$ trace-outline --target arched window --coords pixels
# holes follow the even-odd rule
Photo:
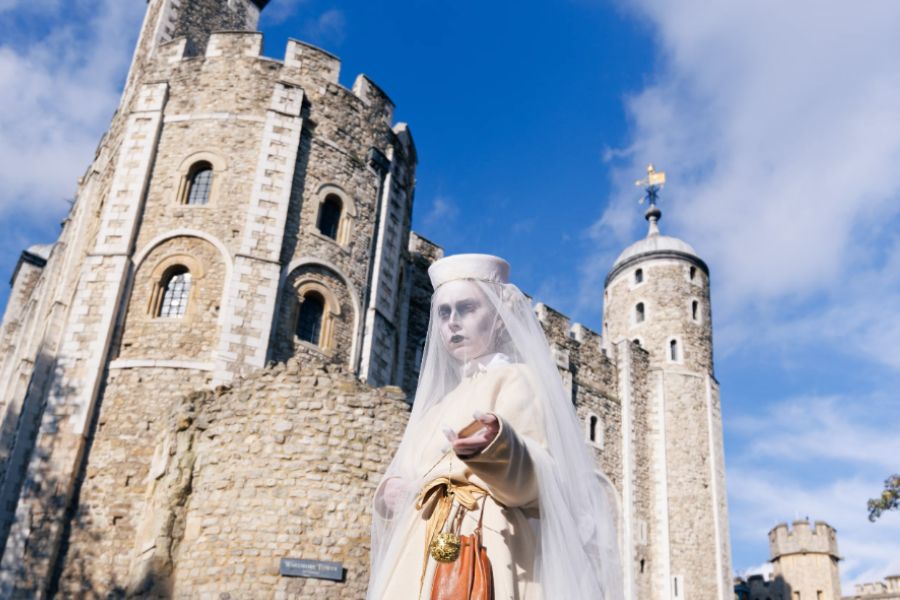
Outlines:
[[[321,204],[319,210],[317,227],[322,234],[337,241],[342,210],[342,203],[340,198],[335,194],[329,194]]]
[[[671,361],[679,361],[679,355],[678,344],[677,340],[672,339],[669,343],[669,353]]]
[[[694,281],[695,280],[696,272],[696,267],[692,266],[689,269],[689,277],[690,281]]]
[[[206,161],[201,161],[194,164],[188,172],[188,179],[187,194],[185,200],[185,204],[192,205],[204,205],[208,203],[212,184],[213,169],[211,164]]]
[[[643,282],[643,269],[639,268],[635,270],[634,275],[634,280],[635,284],[639,284]]]
[[[597,427],[599,422],[599,418],[595,415],[591,415],[589,418],[589,439],[592,443],[597,441]]]
[[[170,269],[161,280],[162,295],[157,316],[162,317],[182,317],[186,312],[192,280],[191,274],[186,267],[179,265]]]
[[[318,345],[320,344],[320,340],[325,303],[324,299],[321,294],[314,292],[308,292],[301,300],[296,332],[298,337],[302,340]]]
[[[638,324],[645,320],[645,308],[644,303],[641,302],[636,305],[635,310],[635,320]]]
[[[692,313],[692,319],[695,321],[700,320],[698,319],[699,311],[698,313],[699,306],[699,302],[695,299],[692,303],[691,309]]]

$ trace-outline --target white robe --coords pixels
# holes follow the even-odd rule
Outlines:
[[[529,523],[529,518],[538,519],[538,487],[528,447],[545,446],[540,410],[534,392],[533,375],[525,365],[495,360],[486,365],[481,364],[438,404],[423,416],[420,429],[432,434],[422,441],[421,484],[448,475],[456,481],[467,481],[487,490],[491,497],[479,501],[479,508],[466,514],[460,529],[460,534],[470,534],[475,529],[481,508],[481,502],[485,502],[482,541],[492,565],[496,600],[540,600],[541,594],[533,572],[539,522]],[[396,535],[405,535],[406,542],[380,596],[384,600],[429,600],[436,561],[428,555],[426,574],[420,595],[420,584],[427,522],[418,511],[408,512],[408,523],[397,523]],[[499,416],[501,427],[497,436],[485,450],[463,461],[450,451],[434,465],[436,459],[449,449],[449,444],[442,432],[444,425],[458,431],[472,422],[475,410]]]

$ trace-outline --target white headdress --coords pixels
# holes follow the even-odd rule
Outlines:
[[[622,596],[622,570],[619,552],[617,494],[599,468],[586,443],[570,397],[566,392],[541,327],[526,296],[515,285],[508,283],[509,265],[503,259],[489,255],[466,254],[447,257],[432,264],[428,273],[436,290],[446,282],[459,279],[471,280],[491,303],[504,331],[493,351],[506,355],[511,361],[525,365],[534,376],[546,447],[525,440],[538,476],[540,517],[532,524],[539,533],[540,544],[533,571],[546,600],[561,598],[576,600],[620,600]],[[409,481],[408,491],[396,510],[386,513],[376,497],[373,524],[369,600],[385,600],[378,595],[397,560],[406,532],[397,532],[399,523],[408,523],[409,511],[413,511],[415,494],[425,482],[418,480],[437,457],[422,456],[422,440],[429,436],[443,436],[441,431],[422,431],[423,416],[431,410],[442,410],[441,400],[459,384],[462,378],[461,363],[450,355],[441,340],[433,301],[431,320],[409,425],[384,479],[397,477]]]
[[[433,287],[436,291],[444,282],[459,279],[469,279],[495,283],[508,283],[510,266],[504,259],[492,255],[482,254],[458,254],[438,260],[429,267],[428,272]]]

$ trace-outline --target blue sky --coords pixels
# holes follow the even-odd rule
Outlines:
[[[489,2],[273,0],[262,21],[267,56],[281,57],[287,36],[306,39],[342,57],[344,84],[363,71],[390,94],[417,141],[420,159],[413,228],[453,252],[482,251],[507,256],[520,287],[584,324],[599,330],[603,278],[619,250],[645,233],[633,183],[651,160],[668,172],[661,228],[690,242],[711,266],[717,375],[722,387],[733,555],[736,573],[759,567],[767,557],[766,532],[778,522],[804,516],[825,520],[838,528],[844,586],[900,572],[900,513],[869,524],[864,506],[889,473],[900,471],[900,352],[900,237],[900,160],[900,72],[892,58],[900,53],[900,5],[893,3],[792,2],[710,3],[699,0],[557,0],[553,2]],[[85,169],[115,107],[145,3],[141,0],[0,0],[0,275],[10,276],[21,248],[55,239],[80,173]]]

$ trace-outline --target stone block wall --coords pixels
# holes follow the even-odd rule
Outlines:
[[[175,360],[190,361],[211,365],[219,333],[218,323],[224,285],[228,282],[227,257],[222,256],[218,248],[202,238],[183,236],[168,239],[152,249],[138,266],[132,280],[129,300],[117,350],[112,356],[119,361]],[[176,264],[190,267],[191,287],[184,317],[160,317],[155,311],[158,307],[150,305],[154,298],[158,297],[166,270]]]
[[[404,282],[403,299],[400,303],[403,308],[404,330],[404,350],[398,382],[411,400],[416,390],[421,363],[424,355],[424,347],[428,332],[433,290],[427,269],[435,261],[443,257],[443,249],[420,235],[411,232],[408,250],[409,259],[404,267]]]
[[[173,404],[166,417],[167,425],[154,440],[156,450],[144,458],[148,475],[140,481],[144,505],[129,518],[135,525],[131,546],[116,559],[111,555],[105,559],[130,564],[126,588],[149,597],[193,598],[229,594],[233,597],[363,598],[368,575],[369,511],[375,488],[395,449],[408,419],[408,405],[400,388],[369,388],[341,370],[291,359],[214,391],[192,394]],[[281,557],[339,561],[347,571],[343,582],[283,577],[278,572]],[[80,594],[78,571],[67,566],[67,593]]]
[[[152,464],[157,436],[168,424],[168,415],[186,394],[209,384],[211,373],[189,369],[140,367],[112,369],[107,380],[99,415],[93,432],[89,460],[83,474],[76,508],[67,526],[68,533],[60,562],[63,568],[58,590],[62,595],[70,597],[123,595],[128,583],[135,535],[140,522],[148,474]]]
[[[673,362],[668,358],[669,340],[678,339],[680,356],[676,362],[687,369],[702,372],[713,372],[711,312],[708,275],[702,270],[685,260],[650,258],[618,273],[607,285],[604,298],[604,334],[612,344],[622,339],[637,340],[650,354],[652,360],[659,364]],[[636,321],[636,306],[639,302],[644,304],[645,316],[643,322]],[[635,269],[643,269],[643,281],[636,284],[634,273]],[[693,318],[692,304],[697,301],[697,319]],[[694,278],[689,276],[694,266]]]
[[[794,521],[791,528],[783,523],[776,526],[769,533],[770,559],[773,564],[773,576],[784,580],[786,589],[785,598],[796,594],[803,598],[820,596],[825,600],[839,600],[841,593],[838,566],[839,557],[835,530],[825,522],[819,521],[812,524],[806,519]]]
[[[723,533],[712,514],[720,499],[713,495],[717,488],[713,467],[717,461],[709,442],[716,433],[710,431],[707,402],[702,401],[707,397],[706,378],[699,375],[663,371],[661,384],[665,407],[665,465],[667,498],[657,498],[659,512],[664,511],[668,514],[670,575],[673,586],[675,577],[680,577],[685,597],[720,598],[720,587],[725,585],[717,569],[723,567],[720,553]]]
[[[356,317],[358,311],[353,297],[345,282],[327,267],[313,263],[298,267],[289,274],[283,286],[282,296],[273,339],[272,359],[283,363],[303,350],[319,356],[318,361],[324,361],[349,369]],[[300,340],[296,333],[299,307],[297,291],[310,283],[316,283],[329,291],[331,295],[327,299],[326,311],[331,313],[326,319],[332,323],[322,335],[329,337],[324,348]],[[332,298],[337,306],[332,306]]]

